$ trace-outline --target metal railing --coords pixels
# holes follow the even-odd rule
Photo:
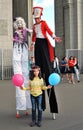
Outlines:
[[[12,49],[0,49],[0,79],[3,80],[7,79],[11,79],[12,75],[13,75],[13,71],[12,60]]]

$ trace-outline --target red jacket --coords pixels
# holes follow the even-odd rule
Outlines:
[[[73,60],[68,60],[68,66],[70,67],[74,67],[74,66],[76,63],[76,61],[72,59]]]
[[[47,37],[49,50],[50,57],[50,61],[53,61],[54,57],[54,49],[51,44],[48,38],[46,33],[48,33],[52,38],[53,33],[49,27],[48,26],[46,22],[45,21],[41,21],[42,25],[41,23],[41,28],[42,34],[43,34],[46,39]],[[36,24],[34,24],[33,27],[33,33],[32,38],[32,42],[35,42],[36,40],[36,36],[35,29],[34,29]]]

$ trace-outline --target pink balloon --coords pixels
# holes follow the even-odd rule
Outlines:
[[[12,83],[16,86],[20,86],[18,87],[22,86],[23,82],[24,84],[24,78],[22,74],[15,74],[12,78]]]

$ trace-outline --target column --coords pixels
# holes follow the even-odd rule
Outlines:
[[[0,0],[0,48],[9,48],[7,49],[12,48],[12,44],[13,46],[12,41],[12,0]]]
[[[83,0],[78,0],[77,3],[77,25],[78,39],[78,49],[83,49]]]

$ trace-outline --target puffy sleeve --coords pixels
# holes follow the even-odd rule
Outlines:
[[[14,42],[18,42],[19,41],[19,37],[17,32],[15,30],[14,34],[13,39]]]
[[[35,42],[36,40],[36,36],[35,29],[35,25],[33,25],[33,29],[32,38],[32,42]]]
[[[32,33],[34,31],[31,29],[26,28],[26,31]]]
[[[45,82],[44,81],[42,77],[41,82],[42,86],[41,84],[42,87],[40,88],[43,90],[47,90],[48,88],[49,87],[45,86]]]
[[[56,36],[49,27],[47,23],[46,22],[45,20],[44,22],[44,26],[47,33],[54,39]]]

